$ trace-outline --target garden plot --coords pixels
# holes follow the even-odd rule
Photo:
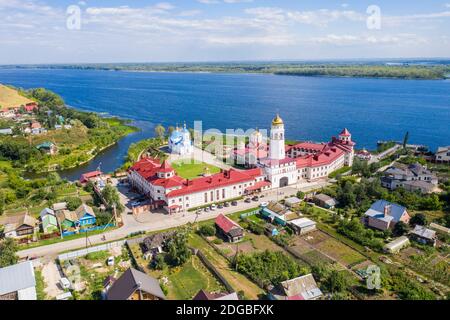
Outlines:
[[[356,251],[341,243],[335,239],[320,231],[315,231],[304,235],[295,237],[291,249],[295,251],[301,255],[305,255],[305,261],[310,261],[314,263],[336,261],[347,267],[360,263],[366,260],[366,258]],[[318,251],[315,254],[314,251]]]
[[[115,248],[107,251],[101,251],[90,253],[86,256],[61,262],[61,267],[65,276],[72,280],[73,294],[74,298],[80,300],[98,300],[102,298],[103,282],[108,276],[118,277],[131,266],[130,258],[128,252],[125,248],[119,249]],[[114,265],[107,265],[107,261],[110,256],[114,257]]]

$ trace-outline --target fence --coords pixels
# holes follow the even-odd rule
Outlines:
[[[58,259],[59,261],[63,261],[73,259],[80,257],[85,256],[90,253],[109,250],[110,249],[116,247],[121,247],[125,244],[126,240],[119,240],[121,241],[117,241],[101,245],[98,246],[85,249],[81,249],[76,251],[70,252],[63,254],[59,254]]]
[[[229,293],[235,292],[236,291],[232,286],[216,268],[206,257],[199,249],[195,249],[191,248],[192,252],[196,255],[213,275],[223,284]]]
[[[62,233],[63,237],[73,235],[78,233],[82,233],[104,229],[116,226],[113,224],[106,224],[108,225],[90,227],[90,228],[81,229],[77,232],[78,231],[63,231]]]
[[[260,213],[260,209],[255,209],[255,210],[250,212],[244,213],[240,215],[240,218],[243,219],[250,216],[255,215]]]

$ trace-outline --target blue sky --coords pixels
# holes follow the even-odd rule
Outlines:
[[[162,1],[140,0],[131,1],[117,0],[86,0],[82,1],[62,0],[0,0],[0,64],[32,63],[121,62],[211,61],[256,60],[286,60],[433,57],[450,57],[450,0],[389,1],[385,0],[360,1],[303,0],[172,0]],[[69,5],[80,9],[80,28],[67,28],[67,22],[77,22],[76,16],[66,13]],[[380,10],[380,19],[376,19],[366,9],[373,4]]]

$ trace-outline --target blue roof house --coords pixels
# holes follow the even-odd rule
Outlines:
[[[86,204],[82,204],[80,207],[75,210],[78,220],[76,224],[79,226],[85,226],[92,225],[96,223],[96,216],[92,208]]]
[[[396,223],[400,222],[409,223],[410,217],[405,207],[394,203],[391,203],[385,200],[378,200],[365,212],[361,220],[366,226],[378,229],[384,231],[388,229],[393,229]]]

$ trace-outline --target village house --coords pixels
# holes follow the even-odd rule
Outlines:
[[[220,300],[227,301],[235,300],[239,300],[238,296],[236,292],[228,293],[211,293],[204,291],[206,290],[201,289],[194,297],[192,300],[197,301],[201,301]]]
[[[408,191],[419,191],[422,193],[428,193],[432,192],[437,188],[438,180],[436,176],[428,169],[418,163],[409,165],[397,164],[389,168],[383,173],[384,175],[381,179],[382,186],[390,190],[394,190],[401,187]]]
[[[442,163],[450,163],[450,146],[446,146],[442,147],[439,147],[436,152],[434,158],[435,162]]]
[[[109,288],[106,293],[106,300],[165,300],[166,298],[161,288],[158,280],[144,273],[132,268],[130,268],[121,275]]]
[[[339,203],[335,199],[325,194],[318,194],[313,197],[313,202],[317,205],[323,208],[328,209],[332,209]]]
[[[290,197],[286,199],[284,203],[287,207],[292,208],[298,207],[301,204],[302,200],[297,197]]]
[[[402,236],[395,239],[384,246],[383,249],[385,252],[392,253],[397,253],[402,249],[410,245],[410,243],[409,239],[405,236]]]
[[[168,231],[170,232],[166,232],[153,234],[145,238],[142,243],[141,246],[144,253],[144,258],[147,259],[154,256],[155,255],[163,252],[165,247],[166,247],[168,241],[174,236],[176,232],[174,231]]]
[[[67,209],[67,203],[65,202],[61,202],[57,203],[54,203],[52,206],[52,208],[55,213],[55,214],[59,212]]]
[[[75,210],[75,213],[77,217],[77,222],[78,226],[81,226],[92,225],[96,223],[96,216],[94,211],[93,208],[85,204],[83,204]]]
[[[32,235],[38,230],[38,221],[33,217],[27,214],[23,214],[17,218],[15,222],[9,223],[5,225],[3,232],[5,237],[18,238],[27,236]]]
[[[320,299],[323,295],[314,278],[312,274],[306,274],[308,275],[301,276],[297,278],[281,282],[279,286],[269,288],[269,300],[315,300]]]
[[[44,142],[44,143],[37,145],[36,148],[42,152],[49,155],[54,155],[58,152],[58,148],[57,147],[54,143],[50,142]]]
[[[293,229],[295,233],[299,235],[303,235],[312,231],[316,230],[316,222],[307,218],[300,218],[293,220],[289,221],[289,226]]]
[[[414,229],[410,232],[410,237],[414,240],[420,243],[435,246],[437,240],[436,231],[427,228],[423,226],[417,225],[416,225]]]
[[[286,215],[288,215],[292,213],[289,208],[275,201],[270,201],[269,204],[261,209],[261,216],[262,216],[267,219],[272,223],[276,223],[280,225],[285,226],[286,224]]]
[[[28,261],[2,268],[0,268],[0,300],[37,300],[35,275],[33,265],[31,261]]]
[[[360,221],[367,226],[384,231],[389,229],[393,229],[396,223],[401,221],[407,224],[409,223],[410,217],[405,207],[399,205],[394,203],[391,203],[385,200],[378,200],[366,211]]]
[[[41,227],[44,234],[45,233],[51,233],[55,232],[59,230],[58,223],[55,213],[52,209],[46,208],[40,212]]]
[[[63,231],[71,231],[77,228],[77,216],[75,212],[72,212],[68,210],[59,210],[55,213],[57,218],[58,223]]]
[[[216,218],[215,223],[218,234],[227,241],[233,243],[242,240],[244,235],[244,231],[242,227],[232,220],[220,213]]]

